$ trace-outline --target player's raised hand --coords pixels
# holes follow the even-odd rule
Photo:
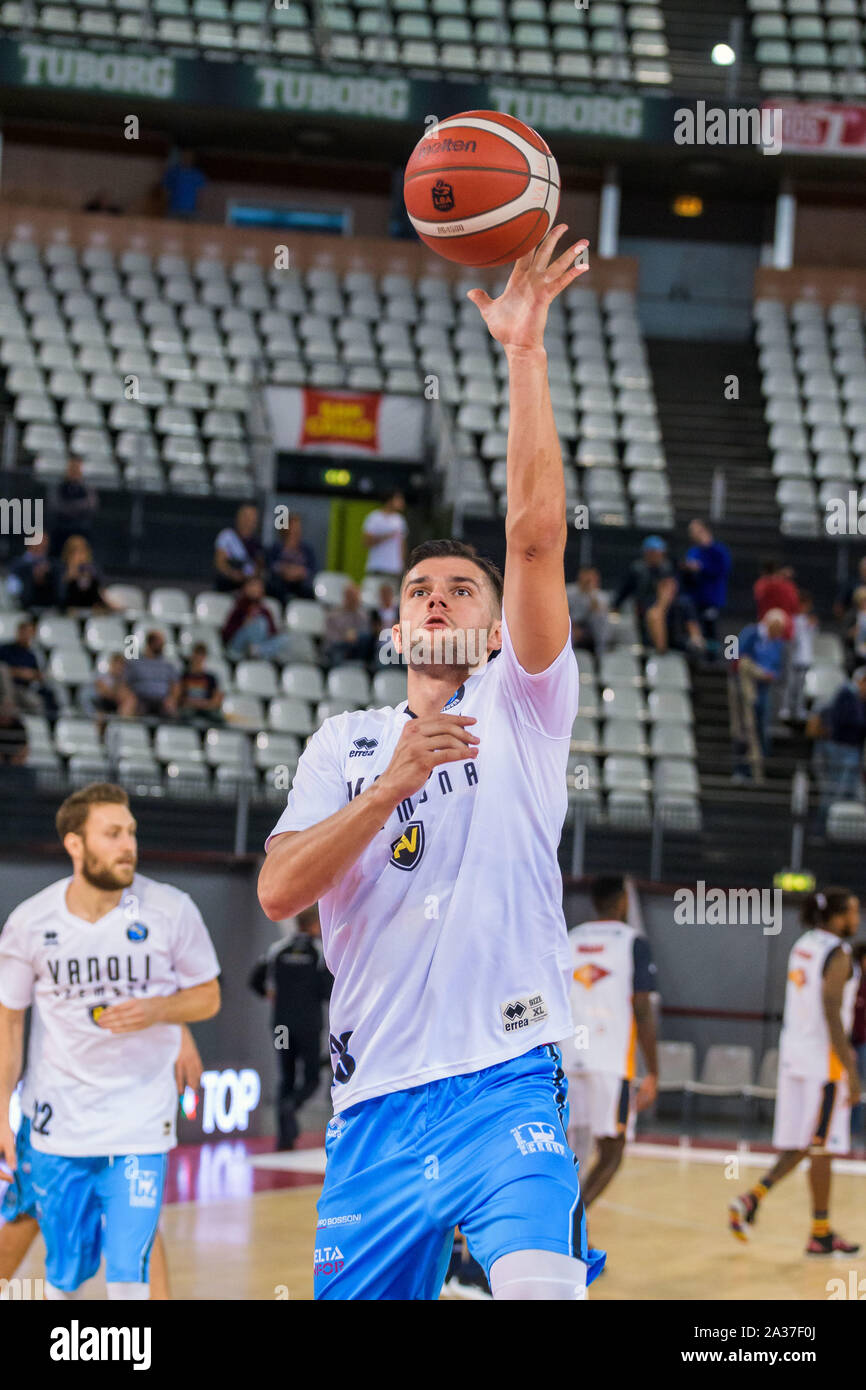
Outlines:
[[[143,1030],[158,1021],[158,1011],[159,1001],[155,999],[128,999],[107,1007],[100,1015],[96,1025],[114,1034],[123,1034]]]
[[[12,1181],[16,1168],[16,1149],[15,1138],[7,1118],[4,1118],[0,1126],[0,1158],[12,1172],[8,1173],[0,1170],[0,1181],[8,1182]]]
[[[442,764],[471,758],[476,755],[480,741],[467,727],[477,721],[472,717],[455,715],[438,714],[411,720],[405,726],[387,768],[378,780],[400,801],[413,795],[422,788],[432,770]]]
[[[590,268],[584,258],[577,259],[589,244],[585,239],[577,242],[555,260],[551,260],[557,243],[567,229],[566,224],[557,224],[532,252],[516,261],[503,293],[493,300],[481,289],[470,290],[467,296],[478,308],[492,336],[505,347],[524,348],[542,347],[549,306],[553,299]]]

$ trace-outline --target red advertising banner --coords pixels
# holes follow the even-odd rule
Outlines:
[[[308,446],[348,446],[365,449],[374,454],[379,452],[379,413],[381,398],[378,393],[350,393],[309,388],[303,388],[301,423],[298,445],[301,449]]]
[[[866,106],[848,106],[829,104],[783,103],[778,104],[783,112],[782,147],[783,153],[809,153],[857,156],[866,159]],[[764,109],[772,106],[767,102]]]

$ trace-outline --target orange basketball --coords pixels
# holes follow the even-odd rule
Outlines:
[[[512,116],[493,111],[469,111],[447,118],[428,130],[412,152],[404,174],[404,197],[407,213],[420,238],[441,256],[468,266],[486,267],[507,264],[531,251],[553,225],[559,204],[560,182],[557,165],[545,141],[527,125]]]

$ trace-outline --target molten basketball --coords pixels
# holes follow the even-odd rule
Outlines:
[[[557,165],[546,143],[535,131],[514,117],[493,111],[470,111],[447,118],[428,130],[413,151],[404,174],[404,197],[407,213],[420,238],[441,256],[468,266],[488,267],[509,263],[533,250],[554,223],[559,203],[560,183]]]

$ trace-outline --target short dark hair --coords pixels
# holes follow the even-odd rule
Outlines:
[[[810,893],[805,900],[801,910],[801,922],[806,929],[824,926],[835,917],[843,915],[848,909],[848,905],[853,894],[847,887],[835,885],[826,888],[821,892]]]
[[[593,879],[590,890],[593,907],[602,917],[612,912],[616,906],[619,899],[626,890],[625,878],[621,875],[600,875]]]
[[[432,558],[442,558],[452,556],[469,560],[483,571],[493,592],[497,606],[501,609],[503,590],[503,576],[498,567],[486,557],[479,555],[472,545],[454,539],[441,539],[424,542],[414,548],[409,555],[406,568],[406,574],[422,561]]]
[[[119,804],[129,807],[128,795],[124,788],[116,784],[104,783],[91,783],[79,789],[66,798],[57,811],[55,822],[58,834],[62,842],[67,833],[80,834],[84,828],[91,806],[99,804]]]

